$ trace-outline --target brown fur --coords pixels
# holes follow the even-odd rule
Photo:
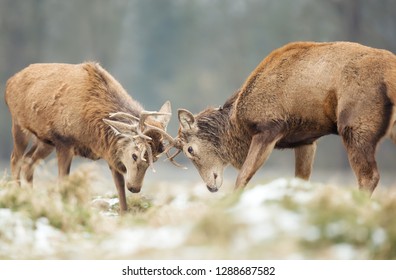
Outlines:
[[[371,193],[377,185],[379,178],[375,157],[375,151],[380,139],[388,133],[394,121],[394,106],[396,99],[396,56],[388,51],[367,47],[356,43],[342,42],[326,43],[299,42],[289,44],[274,51],[264,59],[250,75],[240,90],[229,101],[228,109],[209,109],[194,116],[186,110],[179,110],[180,130],[179,136],[184,144],[183,150],[188,155],[188,148],[192,142],[198,150],[205,149],[207,160],[189,155],[206,179],[210,190],[217,190],[219,181],[217,171],[224,167],[213,166],[231,164],[240,170],[236,183],[236,188],[244,187],[260,166],[264,164],[273,148],[294,148],[296,159],[296,176],[307,179],[311,174],[317,139],[328,134],[339,134],[342,138],[347,151],[350,163],[358,179],[359,187]],[[212,140],[201,135],[217,134]],[[207,151],[216,151],[212,155],[208,155]],[[396,133],[392,132],[391,137],[395,138]]]
[[[148,164],[143,161],[138,163],[138,171],[134,175],[135,179],[124,178],[123,174],[128,170],[121,160],[127,146],[135,146],[130,138],[117,135],[110,126],[102,120],[108,118],[110,113],[123,112],[139,117],[143,109],[139,103],[132,99],[117,81],[97,63],[84,63],[79,65],[63,64],[33,64],[16,74],[8,80],[5,95],[5,99],[12,116],[12,129],[14,141],[14,149],[11,156],[11,169],[13,177],[19,181],[21,176],[30,184],[33,179],[34,164],[39,160],[48,156],[55,147],[57,153],[59,176],[62,177],[68,174],[73,156],[79,155],[94,160],[102,158],[107,161],[112,172],[120,198],[121,210],[126,210],[126,205],[124,184],[131,190],[135,192],[139,191]],[[161,135],[153,133],[151,143],[155,156],[159,154],[163,148]],[[30,138],[35,142],[29,152],[24,154]],[[152,120],[148,120],[152,125],[163,128],[163,124]]]

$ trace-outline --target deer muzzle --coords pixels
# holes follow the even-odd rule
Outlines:
[[[213,186],[207,185],[207,189],[211,192],[213,193],[218,191],[218,187],[217,186]]]
[[[127,188],[128,190],[133,193],[139,193],[141,189],[141,184],[140,186],[130,185],[128,183]]]

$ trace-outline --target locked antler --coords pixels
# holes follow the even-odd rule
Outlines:
[[[155,169],[153,167],[153,153],[150,145],[147,141],[153,140],[152,138],[146,135],[151,131],[155,131],[160,133],[169,143],[169,144],[161,154],[157,155],[157,158],[161,156],[162,154],[166,154],[171,163],[180,168],[186,168],[174,161],[175,156],[180,153],[181,146],[178,141],[168,134],[165,130],[155,126],[148,124],[145,122],[149,116],[170,115],[170,113],[165,113],[153,111],[142,111],[140,117],[140,118],[128,113],[120,112],[109,114],[109,118],[119,117],[123,118],[128,119],[134,122],[138,121],[140,123],[136,126],[134,126],[137,135],[132,137],[136,140],[140,150],[142,151],[140,156],[143,161],[146,161],[145,157],[145,153],[147,152],[149,164],[155,173]],[[180,150],[176,154],[172,156],[169,155],[169,151],[174,147]]]
[[[162,154],[166,154],[167,157],[170,162],[176,166],[180,168],[186,169],[187,168],[183,166],[176,162],[174,159],[182,150],[182,145],[181,141],[177,138],[175,139],[164,130],[160,128],[153,126],[149,124],[146,124],[147,130],[148,128],[147,132],[152,131],[156,131],[160,133],[169,143],[162,153],[156,157],[160,157]],[[169,152],[172,148],[176,148],[178,150],[175,154],[171,155],[170,156]]]

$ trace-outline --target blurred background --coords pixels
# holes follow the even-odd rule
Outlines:
[[[174,136],[177,132],[177,108],[183,107],[195,113],[209,106],[219,106],[236,90],[240,87],[249,74],[270,51],[292,41],[354,41],[374,47],[387,49],[396,53],[396,0],[366,0],[215,0],[68,0],[0,0],[0,91],[4,93],[5,84],[8,78],[31,63],[44,62],[78,63],[89,60],[97,61],[113,75],[135,99],[141,102],[147,110],[158,110],[165,100],[172,100],[173,114],[169,131]],[[320,138],[314,169],[319,171],[346,170],[352,175],[345,152],[338,135]],[[3,168],[8,168],[8,161],[12,146],[10,116],[2,97],[0,104],[0,158]],[[396,149],[389,140],[384,140],[378,151],[378,159],[381,172],[392,172],[394,168]],[[267,166],[272,170],[294,169],[294,157],[292,151],[273,152]],[[197,173],[191,167],[187,174]]]

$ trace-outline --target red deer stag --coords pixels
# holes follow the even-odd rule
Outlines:
[[[345,42],[322,43],[306,42],[296,42],[284,46],[270,53],[249,76],[240,90],[231,97],[222,107],[207,109],[195,116],[182,108],[178,112],[180,126],[179,133],[180,147],[195,165],[210,191],[215,192],[221,186],[224,167],[229,163],[240,170],[235,185],[236,189],[245,187],[254,174],[265,162],[274,148],[295,148],[295,175],[308,180],[311,173],[317,139],[328,134],[339,134],[342,138],[352,168],[356,175],[360,189],[365,190],[371,194],[377,186],[379,175],[375,158],[376,148],[380,140],[389,133],[394,122],[394,106],[396,99],[396,56],[389,51],[372,48],[355,43]]]
[[[108,162],[119,196],[121,213],[127,210],[125,188],[135,193],[140,191],[142,183],[146,170],[164,150],[163,137],[169,137],[165,131],[170,118],[171,110],[170,103],[166,102],[158,112],[150,112],[144,111],[141,105],[130,97],[121,85],[97,63],[85,63],[76,65],[66,64],[33,64],[16,74],[8,80],[5,95],[5,99],[12,116],[12,132],[14,147],[11,156],[11,172],[14,179],[20,184],[21,180],[31,184],[33,179],[34,167],[38,160],[46,158],[55,148],[58,162],[59,178],[69,174],[73,156],[80,156],[94,160],[102,158]],[[31,138],[33,143],[31,148],[25,153]]]

